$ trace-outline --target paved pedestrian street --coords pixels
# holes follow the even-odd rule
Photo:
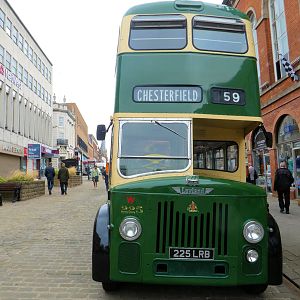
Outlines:
[[[58,187],[54,189],[53,195],[47,195],[37,198],[16,203],[6,202],[0,209],[0,300],[15,299],[135,299],[233,299],[255,299],[237,288],[187,287],[142,286],[137,284],[126,284],[118,291],[110,294],[106,294],[99,283],[93,281],[91,277],[91,245],[93,224],[97,208],[105,201],[106,195],[102,179],[98,188],[94,188],[92,182],[85,180],[83,185],[68,190],[68,195],[61,196]],[[295,288],[285,281],[283,285],[278,287],[269,287],[264,295],[254,298],[257,299],[300,299],[300,295]]]

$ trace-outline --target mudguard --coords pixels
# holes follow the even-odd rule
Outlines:
[[[108,227],[109,223],[109,204],[105,204],[100,207],[97,213],[94,224],[93,236],[92,255],[92,276],[93,280],[100,282],[107,282],[109,279],[109,231]]]
[[[279,228],[275,220],[271,214],[269,212],[268,216],[269,236],[269,240],[268,259],[268,283],[272,285],[278,285],[282,284],[282,249],[281,238]]]

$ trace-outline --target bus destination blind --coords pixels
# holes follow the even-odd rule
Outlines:
[[[145,103],[198,103],[202,101],[202,90],[200,86],[136,86],[133,91],[133,98],[134,102]]]

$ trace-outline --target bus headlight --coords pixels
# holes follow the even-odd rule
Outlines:
[[[243,234],[245,239],[250,243],[257,243],[261,241],[263,239],[264,235],[264,230],[261,224],[255,221],[248,221],[244,226]]]
[[[251,263],[255,263],[258,259],[259,256],[257,251],[252,249],[251,249],[247,251],[246,255],[247,261]]]
[[[142,230],[139,222],[137,219],[130,217],[126,218],[121,222],[119,229],[120,234],[122,238],[128,241],[132,241],[137,239],[140,235]]]

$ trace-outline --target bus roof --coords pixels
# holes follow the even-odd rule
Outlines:
[[[144,14],[158,14],[189,13],[210,15],[227,17],[230,18],[237,18],[248,19],[247,15],[231,7],[225,5],[217,4],[207,3],[200,1],[194,1],[176,0],[174,1],[168,1],[149,3],[134,6],[128,10],[125,14],[125,16],[129,15]]]

